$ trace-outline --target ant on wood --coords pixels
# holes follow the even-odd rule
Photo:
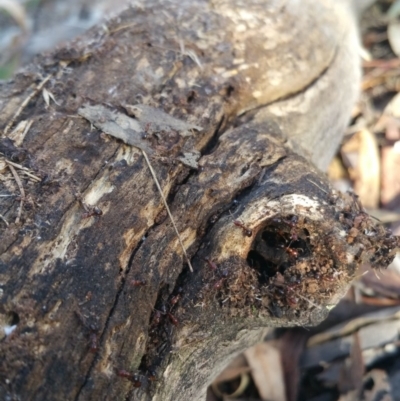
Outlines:
[[[146,374],[132,373],[124,369],[115,369],[115,373],[120,377],[124,378],[132,382],[134,388],[139,388],[149,384],[149,382],[153,382],[157,381],[157,377],[154,369],[152,368],[148,368]]]
[[[103,215],[103,211],[98,207],[96,206],[92,206],[85,203],[81,195],[80,194],[76,194],[75,196],[82,206],[85,211],[82,215],[82,219],[86,219],[93,216],[95,217],[99,217]]]
[[[247,237],[252,237],[253,233],[252,230],[245,226],[244,223],[239,220],[236,220],[236,218],[233,222],[234,225],[242,229],[243,235]],[[229,210],[229,213],[233,219],[233,216],[231,212]]]
[[[214,284],[212,287],[214,289],[220,289],[222,286],[225,280],[228,276],[229,274],[228,270],[225,269],[221,271],[218,267],[215,262],[212,261],[208,258],[204,258],[204,260],[209,266],[213,271],[217,272],[220,277]]]
[[[169,304],[169,311],[165,305],[161,306],[161,310],[155,309],[151,322],[151,326],[153,327],[153,330],[160,325],[161,321],[165,322],[165,318],[164,320],[163,317],[167,316],[170,322],[175,326],[179,326],[179,320],[171,313],[174,307],[180,300],[182,298],[183,290],[181,287],[179,287],[176,294],[171,297],[168,302]]]
[[[99,337],[98,330],[94,324],[92,324],[88,325],[83,316],[79,311],[75,311],[75,313],[81,323],[89,332],[89,351],[92,353],[97,353],[100,347],[99,342]]]
[[[146,285],[147,284],[146,280],[135,280],[135,279],[130,281],[130,284],[135,287],[141,287]]]
[[[242,222],[238,220],[234,220],[233,224],[236,226],[241,228],[243,232],[243,234],[247,237],[252,237],[253,233],[251,229],[247,228]]]

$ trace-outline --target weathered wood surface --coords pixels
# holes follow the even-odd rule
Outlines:
[[[353,19],[341,2],[322,2],[200,1],[140,2],[115,19],[93,30],[66,48],[39,58],[0,90],[3,159],[21,163],[42,181],[27,178],[23,171],[2,163],[2,190],[1,205],[0,277],[1,289],[0,396],[6,399],[45,400],[113,400],[117,399],[202,400],[208,384],[233,355],[263,338],[269,327],[318,323],[347,287],[359,264],[367,260],[380,267],[388,262],[397,241],[372,223],[352,197],[339,197],[331,191],[324,175],[294,151],[307,155],[320,167],[325,167],[340,138],[356,93],[358,59],[354,47],[357,42]],[[93,126],[77,112],[84,105],[102,105],[114,112],[124,112],[132,105],[144,104],[202,130],[161,129],[154,123],[145,124],[141,136],[195,271],[191,273],[141,150],[124,144]],[[178,161],[182,153],[200,151],[199,169],[193,169]],[[26,196],[21,195],[15,172],[19,173]],[[339,75],[348,92],[333,84]],[[57,103],[45,104],[46,93],[51,93]],[[25,106],[16,116],[17,109],[32,94]],[[142,117],[130,116],[137,126]],[[22,203],[20,222],[16,221]]]

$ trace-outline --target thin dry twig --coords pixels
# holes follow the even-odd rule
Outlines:
[[[14,123],[15,121],[30,101],[32,99],[38,94],[47,82],[52,76],[52,74],[50,74],[39,83],[36,87],[25,99],[17,110],[16,112],[8,123],[3,132],[4,136],[6,135]]]
[[[0,219],[3,220],[3,221],[6,225],[8,228],[9,224],[2,214],[0,214]]]
[[[181,247],[188,264],[190,271],[193,272],[193,269],[185,248],[182,241],[181,237],[174,220],[166,200],[158,180],[156,176],[155,172],[145,151],[141,149],[142,152],[150,171],[155,182],[158,190],[160,194],[167,211],[167,212],[172,223],[178,238]]]
[[[20,221],[22,213],[23,203],[25,199],[25,192],[22,183],[18,174],[14,167],[6,160],[6,162],[11,171],[12,174],[19,188],[21,194],[20,201],[20,205],[17,218],[15,222],[17,225]]]
[[[313,181],[307,178],[307,182],[308,181],[312,184],[314,185],[321,190],[326,193],[328,193],[328,192],[316,183]]]
[[[30,173],[29,169],[19,164],[6,160],[7,163],[12,166],[18,169],[22,170],[23,173],[34,180],[39,182],[43,180],[39,177],[31,173]]]

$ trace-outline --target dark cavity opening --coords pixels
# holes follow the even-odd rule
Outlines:
[[[304,226],[304,220],[300,225],[298,216],[292,215],[284,217],[279,217],[271,219],[267,224],[263,230],[258,233],[253,243],[252,249],[249,253],[247,259],[248,264],[259,272],[259,284],[268,284],[271,278],[275,276],[278,272],[282,274],[290,267],[297,263],[300,260],[311,256],[311,249],[309,239],[309,232]]]

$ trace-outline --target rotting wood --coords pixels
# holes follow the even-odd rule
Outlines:
[[[3,156],[25,166],[43,181],[24,180],[25,206],[19,224],[13,223],[18,208],[16,184],[9,173],[3,180],[5,194],[14,196],[1,198],[2,213],[10,225],[2,227],[0,248],[1,322],[6,329],[0,344],[1,396],[29,400],[89,400],[107,399],[202,400],[208,383],[237,352],[262,339],[271,327],[317,324],[347,288],[359,264],[367,261],[379,268],[389,264],[398,241],[366,215],[354,197],[334,193],[318,169],[292,151],[288,136],[302,145],[322,167],[338,140],[337,136],[315,148],[316,137],[291,135],[288,122],[296,115],[303,130],[308,126],[301,111],[288,112],[300,99],[307,99],[306,109],[316,101],[323,103],[327,82],[347,66],[337,64],[343,51],[342,34],[355,31],[351,25],[342,31],[336,22],[342,6],[325,7],[312,0],[302,3],[300,12],[265,6],[265,2],[169,2],[160,14],[157,2],[144,2],[103,26],[93,30],[73,44],[41,59],[1,87],[1,126],[13,128],[13,115],[31,125],[17,145],[5,135],[0,144]],[[106,106],[115,115],[129,105],[145,105],[197,129],[190,135],[146,122],[143,127],[135,115],[125,121],[140,127],[153,165],[195,272],[190,273],[178,240],[140,150],[117,141],[78,115],[78,109],[87,104]],[[41,96],[26,97],[51,74],[45,87],[59,102],[49,107]],[[353,91],[338,108],[323,110],[322,115],[333,114],[336,121],[345,121],[344,105],[356,96]],[[183,154],[200,154],[196,170],[180,162]],[[309,132],[323,131],[324,125],[310,113]],[[325,29],[312,34],[308,18],[315,16]],[[282,28],[292,26],[292,40],[283,40]],[[280,73],[286,78],[278,85],[273,85]],[[359,73],[352,63],[348,76]],[[269,30],[262,29],[265,19],[270,20]],[[290,62],[292,53],[298,55],[298,63]],[[317,153],[325,146],[326,153],[318,159]],[[248,24],[245,36],[241,24]]]

